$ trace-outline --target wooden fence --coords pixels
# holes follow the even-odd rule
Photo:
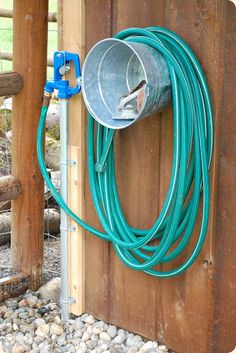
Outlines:
[[[11,200],[12,210],[12,232],[11,241],[13,265],[18,274],[0,279],[0,300],[23,293],[29,286],[33,289],[37,289],[41,283],[42,277],[43,245],[43,232],[44,184],[38,167],[36,151],[36,134],[41,105],[41,99],[46,76],[47,30],[48,0],[39,1],[25,0],[21,1],[14,1],[14,12],[0,9],[0,16],[11,17],[13,12],[13,71],[0,73],[0,96],[13,96],[13,105],[12,128],[13,133],[12,150],[12,175],[0,178],[0,200]],[[55,21],[55,15],[50,17]]]
[[[13,20],[13,9],[10,9],[0,8],[0,17],[7,18],[12,18]],[[13,59],[13,55],[11,52],[5,51],[0,51],[0,59],[10,61],[14,60]],[[57,22],[57,17],[58,17],[56,12],[51,12],[49,13],[48,14],[48,22]],[[52,58],[48,58],[47,61],[47,66],[53,67],[53,62]],[[58,34],[58,37],[60,37],[60,34]]]

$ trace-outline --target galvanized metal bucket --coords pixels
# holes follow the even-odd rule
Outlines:
[[[128,127],[136,121],[152,114],[152,113],[161,111],[171,103],[171,85],[167,65],[163,55],[151,47],[145,44],[123,41],[111,38],[100,41],[91,49],[86,58],[83,66],[82,75],[82,91],[85,103],[89,111],[97,121],[106,127],[117,129]]]

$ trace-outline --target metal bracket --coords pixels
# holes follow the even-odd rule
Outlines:
[[[76,166],[76,160],[68,160],[68,166],[72,167],[75,166]]]
[[[65,305],[70,304],[76,304],[76,299],[73,297],[69,297],[68,299],[64,299],[60,298],[60,303],[63,304],[67,304]]]
[[[61,231],[74,232],[76,231],[76,227],[72,226],[65,226],[61,225],[60,228]]]
[[[76,161],[74,160],[69,160],[63,161],[63,160],[58,163],[61,165],[66,165],[71,167],[76,165]]]

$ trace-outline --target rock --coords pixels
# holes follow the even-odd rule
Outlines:
[[[50,328],[51,327],[47,324],[46,324],[39,326],[35,332],[36,335],[40,337],[46,337],[48,335]]]
[[[28,306],[28,302],[26,298],[25,298],[21,300],[18,304],[19,307],[27,307]]]
[[[28,350],[27,349],[26,347],[22,345],[23,346],[14,346],[12,350],[12,353],[24,353]]]
[[[10,317],[11,317],[14,312],[12,309],[8,309],[5,313],[3,317],[5,318],[3,319],[6,319]]]
[[[55,316],[54,319],[54,323],[58,325],[61,323],[61,320],[59,316]],[[69,319],[69,321],[70,321],[70,320]]]
[[[82,343],[81,341],[79,345],[80,347],[81,348],[86,348],[87,349],[86,343],[82,341]]]
[[[129,347],[133,346],[134,340],[134,334],[129,334],[126,342],[126,345]]]
[[[27,313],[26,311],[24,312],[19,313],[18,317],[19,315],[19,318],[24,319],[30,318],[29,317],[28,311]]]
[[[42,306],[38,308],[37,313],[41,315],[42,316],[46,315],[45,314],[50,312],[50,310],[46,307]]]
[[[118,329],[118,335],[121,335],[119,334],[124,335],[125,334],[125,330],[123,329]]]
[[[114,342],[117,344],[120,344],[124,342],[126,339],[126,335],[124,333],[120,333],[114,338]]]
[[[19,330],[19,326],[15,323],[13,323],[12,327],[14,331],[18,331]]]
[[[154,346],[154,345],[152,341],[150,341],[146,342],[141,348],[141,351],[144,352],[148,352],[155,347]]]
[[[139,348],[143,346],[143,344],[141,336],[137,335],[129,334],[127,339],[126,344],[129,347],[135,347]]]
[[[110,353],[122,353],[122,349],[120,348],[112,348],[110,351]]]
[[[82,340],[82,342],[84,342],[88,341],[91,337],[91,333],[86,331],[83,333]]]
[[[114,338],[116,336],[117,332],[117,328],[114,326],[112,325],[108,327],[107,333],[109,334],[111,338]]]
[[[108,333],[104,332],[102,332],[99,336],[101,340],[106,341],[110,341],[111,339],[110,335]]]
[[[95,335],[99,335],[103,330],[103,328],[102,327],[94,326],[92,330],[92,333]]]
[[[49,307],[50,310],[55,311],[60,309],[61,308],[57,305],[59,304],[57,304],[54,302],[55,303],[50,303],[48,307]]]
[[[128,353],[136,353],[138,350],[138,348],[134,346],[132,347],[130,347],[127,352]]]
[[[108,345],[105,343],[103,343],[100,347],[101,350],[104,351],[108,349]]]
[[[80,315],[80,320],[84,322],[85,322],[85,321],[89,315],[85,313],[85,315],[84,313],[81,317]]]
[[[34,323],[37,328],[41,326],[41,325],[45,325],[46,323],[44,319],[40,318],[39,318],[35,320]]]
[[[10,300],[5,300],[5,305],[9,308],[16,309],[18,306],[18,302],[16,300],[8,299]]]
[[[87,343],[86,341],[87,347],[90,351],[94,348],[95,348],[97,344],[97,340],[90,339],[92,340],[88,340]]]
[[[0,318],[4,317],[4,316],[8,309],[6,305],[2,305],[4,306],[0,306]]]
[[[59,303],[60,295],[61,280],[60,277],[56,277],[41,287],[39,289],[39,293],[40,299],[45,299],[53,301]]]
[[[34,331],[34,325],[31,323],[28,323],[20,325],[20,331],[23,333],[28,333],[26,332],[33,333]]]
[[[86,353],[86,350],[88,349],[84,348],[80,348],[75,352],[78,353]]]
[[[90,353],[101,353],[102,352],[100,348],[96,348],[92,350],[91,349]]]
[[[63,335],[59,336],[57,342],[57,343],[60,347],[66,344],[66,340],[65,335],[64,333]]]
[[[31,295],[27,297],[27,300],[28,306],[33,307],[37,304],[38,300],[38,297],[33,295]]]
[[[57,336],[61,335],[64,331],[62,327],[56,324],[52,324],[50,330],[50,334],[53,335],[57,335]]]
[[[91,315],[90,315],[86,317],[84,321],[84,322],[89,324],[92,325],[95,323],[95,320],[93,316]]]
[[[55,295],[52,301],[47,297],[51,296],[50,287],[48,295],[40,289],[38,294],[32,291],[29,291],[18,299],[11,299],[4,302],[0,309],[0,353],[89,353],[165,353],[169,349],[164,345],[158,347],[158,343],[154,341],[143,342],[142,337],[129,332],[123,329],[119,329],[115,326],[102,321],[98,321],[90,314],[85,313],[80,317],[73,316],[70,320],[62,325],[60,315],[60,308],[55,302],[59,296],[59,289],[56,300]],[[50,282],[43,287],[51,286]]]

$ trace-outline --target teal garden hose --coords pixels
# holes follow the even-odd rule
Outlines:
[[[150,27],[145,29],[133,28],[127,29],[117,34],[115,38],[127,41],[146,44],[158,50],[164,57],[167,63],[172,87],[172,95],[174,134],[173,162],[169,187],[163,207],[157,219],[150,229],[138,229],[130,226],[125,219],[120,203],[117,188],[115,170],[114,141],[116,130],[106,128],[95,121],[91,115],[88,116],[88,133],[87,137],[88,149],[88,161],[89,179],[93,203],[104,232],[99,231],[82,220],[69,208],[55,188],[47,172],[44,157],[43,145],[47,106],[42,107],[38,129],[37,144],[37,149],[39,164],[44,180],[61,208],[75,221],[86,230],[92,234],[112,243],[119,258],[129,267],[135,270],[142,271],[157,277],[171,277],[181,274],[194,263],[202,248],[206,235],[209,217],[210,197],[209,174],[213,145],[213,118],[210,95],[205,77],[196,56],[185,42],[174,33],[167,29],[159,27]],[[166,271],[160,271],[157,265],[173,261],[181,254],[188,245],[194,230],[201,202],[202,208],[201,225],[196,243],[189,257],[180,267]]]

